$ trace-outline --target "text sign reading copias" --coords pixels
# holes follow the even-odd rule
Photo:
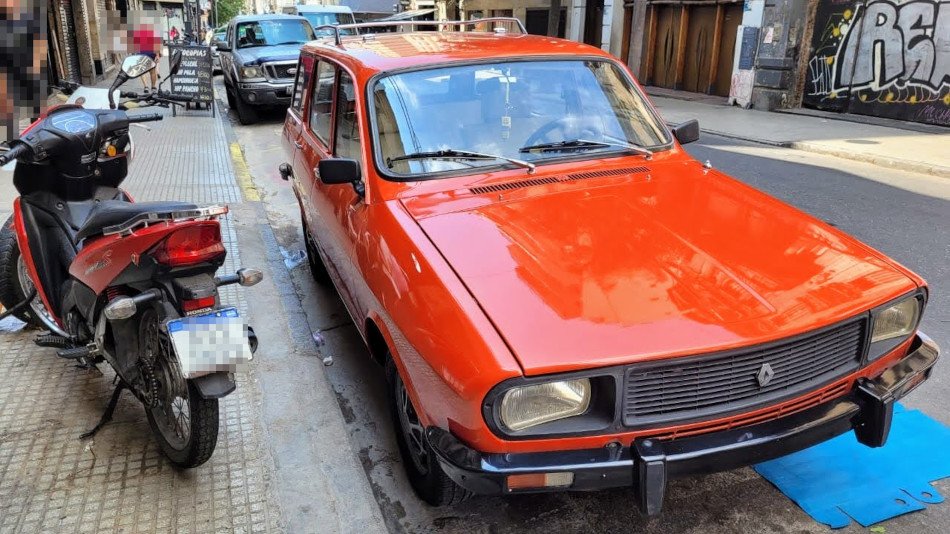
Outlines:
[[[182,53],[181,65],[177,73],[170,78],[171,88],[171,93],[186,96],[192,97],[194,102],[209,103],[213,102],[214,97],[213,92],[212,57],[211,48],[207,46],[181,45],[168,44],[170,58],[174,57],[176,50]]]

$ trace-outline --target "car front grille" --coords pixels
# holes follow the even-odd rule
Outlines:
[[[859,368],[864,346],[866,320],[861,318],[807,335],[748,349],[634,365],[624,371],[623,424],[630,427],[657,426],[670,423],[679,423],[733,413],[803,394],[829,383]]]
[[[293,79],[295,75],[296,63],[294,62],[276,62],[274,63],[265,63],[263,66],[267,77],[272,80],[279,80],[284,81]],[[293,69],[293,73],[289,72]]]

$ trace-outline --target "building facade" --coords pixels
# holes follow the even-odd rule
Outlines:
[[[731,103],[766,110],[803,107],[950,126],[950,0],[660,0],[631,0],[624,3],[610,24],[615,38],[605,39],[610,51],[625,61],[644,84],[727,97]]]
[[[122,20],[131,10],[142,9],[139,0],[47,0],[48,58],[50,81],[65,80],[86,84],[92,84],[114,74],[121,56],[117,30],[122,28]]]

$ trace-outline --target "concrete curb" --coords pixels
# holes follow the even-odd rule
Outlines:
[[[763,145],[794,149],[842,158],[902,170],[920,173],[945,178],[950,178],[950,167],[922,163],[883,155],[877,156],[864,153],[856,153],[841,149],[824,146],[819,143],[803,141],[776,142],[736,135],[731,133],[700,127],[702,132],[722,137],[744,141]]]
[[[245,201],[232,208],[235,221],[244,229],[237,234],[245,265],[264,269],[265,278],[249,312],[251,324],[255,326],[261,343],[260,358],[255,358],[255,381],[260,390],[262,425],[268,457],[264,462],[273,473],[270,484],[278,502],[281,526],[288,532],[312,532],[371,534],[386,532],[382,514],[348,434],[332,388],[327,380],[307,323],[306,316],[294,288],[259,192],[248,169],[236,135],[220,102],[216,99],[223,123],[230,154]]]

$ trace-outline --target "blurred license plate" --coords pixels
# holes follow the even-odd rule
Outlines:
[[[251,361],[252,354],[248,340],[248,329],[235,308],[225,308],[201,315],[170,320],[165,325],[181,367],[184,378],[191,378],[218,371],[234,371],[238,364]]]

